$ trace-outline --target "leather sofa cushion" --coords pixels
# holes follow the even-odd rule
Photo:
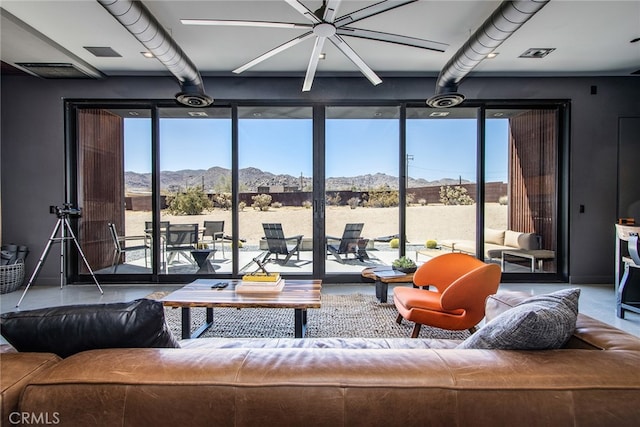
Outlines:
[[[84,350],[109,348],[180,347],[165,322],[163,304],[157,301],[145,299],[139,299],[134,301],[121,303],[73,305],[7,313],[0,315],[0,331],[7,341],[20,352],[42,352],[53,353],[64,358]]]
[[[458,346],[457,348],[474,349],[534,350],[547,349],[557,349],[563,347],[575,332],[578,309],[579,288],[556,291],[550,294],[531,297],[496,317]]]
[[[19,399],[22,392],[26,385],[30,383],[35,377],[60,361],[59,357],[53,354],[47,353],[28,353],[6,352],[0,358],[1,364],[0,387],[0,425],[4,425],[8,426],[17,424],[15,415],[10,419],[11,414],[19,410],[18,405]]]

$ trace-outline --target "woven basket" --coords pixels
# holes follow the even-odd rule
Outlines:
[[[24,263],[19,263],[8,265],[0,265],[0,294],[3,294],[13,292],[21,286],[24,279],[25,272],[24,267]]]

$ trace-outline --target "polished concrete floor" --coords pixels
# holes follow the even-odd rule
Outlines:
[[[21,311],[39,308],[63,305],[116,302],[127,301],[144,297],[155,291],[171,291],[184,285],[102,285],[105,294],[101,294],[95,284],[86,285],[46,286],[32,286],[25,295],[18,308],[16,306],[24,292],[24,286],[15,292],[0,295],[0,313],[21,310]],[[580,312],[600,320],[640,337],[640,314],[627,312],[624,320],[617,318],[615,312],[615,297],[613,285],[577,285],[550,283],[518,284],[501,284],[500,291],[512,290],[523,291],[532,295],[552,292],[556,290],[577,287],[581,289],[579,304]],[[325,284],[322,289],[322,293],[341,294],[356,293],[375,294],[374,286],[364,283],[354,283],[352,284]],[[389,293],[393,291],[390,285]]]

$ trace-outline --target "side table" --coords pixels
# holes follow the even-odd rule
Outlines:
[[[518,258],[529,259],[531,262],[531,272],[535,272],[535,267],[537,262],[539,271],[543,271],[543,260],[551,260],[555,258],[555,252],[550,250],[517,250],[512,251],[506,250],[502,251],[501,264],[501,268],[503,272],[504,270],[505,255]]]
[[[382,303],[387,303],[388,287],[388,283],[413,283],[413,277],[414,273],[405,273],[394,270],[390,267],[386,268],[382,267],[376,268],[366,268],[361,272],[362,277],[375,280],[376,292],[376,298]]]
[[[202,274],[215,273],[215,269],[208,260],[217,249],[198,249],[196,250],[192,250],[191,254],[200,269],[195,274]]]

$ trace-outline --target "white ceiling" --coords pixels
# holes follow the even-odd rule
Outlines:
[[[494,59],[482,61],[473,71],[473,75],[541,76],[616,76],[627,75],[640,69],[640,42],[630,43],[640,36],[640,1],[594,1],[552,0],[495,51],[500,54]],[[144,47],[95,0],[57,1],[1,0],[2,15],[0,56],[3,62],[13,65],[22,62],[70,62],[82,69],[100,73],[105,76],[169,74],[159,60],[143,58]],[[231,71],[269,50],[303,33],[305,29],[284,29],[237,27],[189,26],[179,23],[184,18],[252,20],[310,23],[283,0],[243,1],[220,1],[144,0],[144,4],[165,27],[203,75],[231,75]],[[449,45],[444,53],[387,43],[354,38],[344,38],[370,67],[382,76],[410,74],[435,76],[469,37],[499,5],[501,1],[422,0],[358,22],[356,27],[437,41]],[[247,70],[244,75],[275,73],[304,76],[313,44],[312,38]],[[327,58],[319,62],[318,75],[336,73],[359,73],[358,69],[331,44],[324,45]],[[118,58],[97,58],[83,46],[109,46],[123,56]],[[340,5],[338,16],[373,4],[377,1],[345,0]],[[544,59],[517,58],[528,48],[556,48]],[[300,0],[312,11],[323,4],[318,0]]]

